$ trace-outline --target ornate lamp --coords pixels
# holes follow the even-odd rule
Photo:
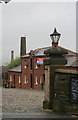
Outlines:
[[[11,0],[0,0],[0,3],[3,1],[7,4],[7,3],[11,1]]]
[[[58,42],[60,38],[61,34],[57,32],[56,28],[55,28],[53,33],[51,35],[50,33],[50,38],[51,36],[53,47],[56,43],[58,46]]]

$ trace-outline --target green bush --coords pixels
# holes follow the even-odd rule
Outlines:
[[[17,57],[14,59],[14,60],[6,65],[7,69],[10,69],[17,66],[21,64],[21,58]]]

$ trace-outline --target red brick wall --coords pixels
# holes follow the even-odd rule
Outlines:
[[[33,57],[30,55],[30,57],[24,58],[22,58],[22,88],[31,88],[31,79],[30,75],[32,74],[32,88],[35,89],[40,89],[40,74],[41,76],[43,81],[44,68],[43,65],[38,65],[38,66],[37,70],[35,66],[36,66],[36,61],[37,57]],[[24,77],[26,73],[26,81],[28,81],[25,85],[24,82]],[[35,75],[37,75],[37,79],[38,83],[36,86],[35,82],[36,83],[35,79]],[[29,68],[31,67],[30,64],[30,60],[32,58],[32,70]],[[27,68],[24,68],[25,64],[25,60],[26,60],[27,66]],[[39,56],[39,58],[40,58],[40,57]]]
[[[44,67],[44,65],[43,64],[39,65],[37,65],[38,67],[36,70],[36,61],[37,57],[34,57],[34,89],[40,89],[41,85],[40,87],[40,75],[43,83],[43,74],[45,74]],[[36,76],[37,74],[37,78],[38,84],[36,86]],[[38,58],[40,58],[39,56]]]
[[[28,58],[22,58],[22,88],[31,88],[30,85],[31,84],[30,81],[30,59]],[[24,82],[24,77],[26,74],[26,79],[27,83],[25,85]],[[27,64],[26,67],[27,68],[24,68],[25,66],[25,59]]]
[[[21,75],[21,73],[15,72],[8,72],[8,77],[9,83],[9,87],[14,87],[14,74],[15,76],[15,88],[20,88],[21,86],[19,83],[19,75]],[[12,81],[10,81],[10,74],[12,77]]]

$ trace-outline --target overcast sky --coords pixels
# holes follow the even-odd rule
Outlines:
[[[20,37],[22,36],[26,36],[27,40],[27,52],[28,52],[37,48],[48,46],[52,45],[51,44],[51,40],[49,36],[53,31],[54,28],[56,27],[58,31],[59,32],[61,33],[61,37],[59,43],[59,45],[74,51],[76,51],[76,3],[74,2],[52,2],[45,2],[41,3],[39,2],[35,3],[29,2],[31,3],[25,2],[12,2],[6,5],[4,4],[2,4],[2,55],[3,61],[2,59],[3,64],[10,61],[10,51],[13,50],[15,51],[15,57],[20,55]],[[1,61],[0,59],[0,63],[1,65]],[[0,7],[1,9],[1,5]]]

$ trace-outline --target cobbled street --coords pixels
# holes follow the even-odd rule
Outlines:
[[[44,90],[35,90],[29,89],[31,90],[27,89],[23,89],[9,88],[2,88],[2,108],[3,118],[22,118],[20,117],[28,118],[26,117],[31,118],[35,117],[44,118],[60,118],[64,117],[66,118],[68,117],[63,115],[62,117],[60,114],[55,113],[52,111],[48,111],[43,109],[44,92]]]
[[[30,89],[32,90],[25,89],[21,89],[11,88],[12,89],[8,88],[2,88],[2,112],[6,113],[7,112],[12,113],[10,112],[15,113],[27,113],[36,112],[40,112],[42,111],[42,107],[44,98],[44,91],[42,90],[34,90]]]

